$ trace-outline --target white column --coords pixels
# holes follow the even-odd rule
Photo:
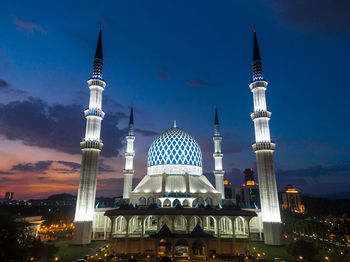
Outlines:
[[[124,176],[123,198],[124,199],[128,199],[130,198],[130,194],[132,191],[132,180],[134,172],[133,165],[133,160],[135,155],[134,148],[134,144],[135,136],[133,135],[127,135],[126,138],[127,144],[127,148],[125,154],[125,169],[123,170]]]
[[[101,30],[100,30],[98,42],[95,55],[94,66],[92,77],[88,80],[88,84],[90,91],[90,95],[89,108],[84,111],[86,122],[86,128],[85,137],[80,144],[82,152],[82,157],[79,186],[76,205],[75,220],[75,232],[73,238],[72,243],[76,245],[91,244],[91,239],[92,225],[95,201],[97,177],[98,176],[99,156],[103,144],[100,138],[101,123],[105,114],[102,110],[102,93],[106,85],[106,84],[102,77],[102,70],[103,66],[102,53]]]
[[[265,244],[274,245],[282,245],[281,230],[281,220],[274,166],[273,153],[276,145],[270,140],[269,122],[271,114],[266,108],[266,102],[265,93],[268,82],[262,80],[260,81],[255,81],[250,84],[250,88],[253,94],[254,106],[254,112],[250,115],[254,123],[256,143],[252,145],[256,154],[258,173],[260,198],[261,202],[261,209],[264,232],[264,238]]]
[[[225,199],[223,178],[225,172],[223,169],[222,161],[223,155],[221,151],[221,146],[222,136],[213,136],[214,146],[214,152],[213,156],[215,161],[215,170],[214,168],[215,182],[216,190],[220,192],[221,194],[221,199]]]

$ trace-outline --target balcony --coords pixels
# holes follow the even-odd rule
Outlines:
[[[254,151],[254,152],[266,150],[264,151],[274,151],[275,149],[275,143],[271,141],[272,142],[262,142],[254,143],[252,146],[252,147]]]
[[[84,141],[80,142],[80,146],[82,150],[85,149],[95,149],[100,151],[101,150],[102,150],[103,145],[102,140],[96,141],[98,140],[82,140]]]
[[[271,112],[267,110],[262,110],[264,111],[255,111],[251,113],[251,117],[253,121],[258,118],[270,118],[271,116]]]
[[[105,114],[101,109],[91,108],[92,109],[88,108],[90,109],[86,109],[84,112],[85,117],[91,116],[95,116],[100,117],[103,119],[105,115]]]

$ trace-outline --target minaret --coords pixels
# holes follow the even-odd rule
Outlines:
[[[217,106],[215,109],[214,134],[213,138],[214,144],[214,152],[213,156],[215,161],[215,168],[214,172],[215,178],[215,182],[216,190],[220,192],[221,194],[221,199],[225,199],[224,188],[224,183],[223,179],[225,171],[223,169],[222,161],[223,155],[221,149],[221,145],[222,137],[220,133],[220,130],[218,117]]]
[[[270,139],[269,122],[271,116],[271,112],[267,110],[265,92],[268,84],[263,77],[261,59],[256,35],[256,31],[254,28],[254,38],[253,59],[252,63],[253,71],[253,80],[249,86],[253,94],[254,110],[251,115],[255,129],[255,137],[256,141],[252,146],[256,156],[258,173],[259,187],[264,235],[265,244],[272,245],[281,245],[282,243],[281,218],[277,190],[273,156],[275,145]]]
[[[132,191],[132,178],[134,173],[133,164],[133,160],[135,155],[134,148],[134,141],[135,139],[133,127],[134,123],[133,116],[133,107],[131,107],[130,117],[129,122],[129,126],[128,133],[126,137],[127,146],[125,154],[125,169],[123,170],[124,176],[123,198],[124,199],[128,200],[129,196]]]
[[[101,28],[100,28],[93,66],[93,72],[92,77],[88,80],[88,84],[90,91],[90,95],[89,108],[84,111],[86,122],[86,130],[85,137],[80,144],[82,152],[82,157],[80,177],[75,216],[75,232],[73,238],[73,244],[78,245],[89,244],[91,241],[91,234],[95,200],[97,179],[99,166],[99,155],[102,148],[103,144],[100,138],[101,122],[105,114],[102,110],[102,93],[106,85],[105,81],[103,79],[103,64],[102,45]]]

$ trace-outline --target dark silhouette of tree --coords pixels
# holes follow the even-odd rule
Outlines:
[[[313,260],[318,253],[318,251],[314,244],[311,242],[309,242],[301,239],[294,242],[291,242],[287,247],[287,252],[291,255],[298,259],[300,256],[303,257],[303,260],[312,262]]]
[[[48,244],[43,242],[39,239],[32,236],[28,222],[20,221],[16,221],[14,217],[10,214],[1,210],[0,217],[0,261],[5,262],[21,262],[30,261],[32,257],[36,261],[48,261],[53,260],[54,255],[59,249],[53,245],[55,244]]]

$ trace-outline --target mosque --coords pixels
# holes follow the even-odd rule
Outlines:
[[[98,170],[99,154],[103,146],[100,136],[101,123],[104,116],[102,109],[102,91],[107,87],[102,75],[103,63],[101,29],[95,55],[93,75],[88,81],[90,92],[90,103],[85,115],[87,121],[85,138],[81,143],[82,153],[82,163],[75,218],[76,228],[72,244],[88,244],[92,240],[101,239],[110,240],[110,253],[119,256],[146,257],[154,261],[163,257],[168,257],[178,261],[207,261],[211,258],[226,256],[236,257],[250,255],[251,239],[264,240],[266,244],[281,245],[281,230],[278,200],[276,210],[275,196],[277,192],[273,162],[274,143],[270,140],[268,123],[271,113],[266,109],[265,92],[267,83],[262,77],[262,69],[260,55],[255,30],[254,34],[253,81],[250,86],[254,99],[254,110],[251,116],[255,126],[256,138],[253,148],[257,156],[259,183],[259,187],[263,187],[261,194],[262,210],[252,209],[243,209],[225,200],[224,184],[223,153],[221,149],[222,136],[220,130],[218,112],[216,108],[213,132],[213,149],[215,186],[203,175],[202,153],[199,144],[192,136],[177,126],[175,121],[173,126],[158,136],[150,146],[148,153],[147,173],[133,190],[133,160],[135,155],[134,146],[135,141],[133,108],[131,108],[128,132],[126,140],[123,198],[115,208],[95,208],[94,203]]]

